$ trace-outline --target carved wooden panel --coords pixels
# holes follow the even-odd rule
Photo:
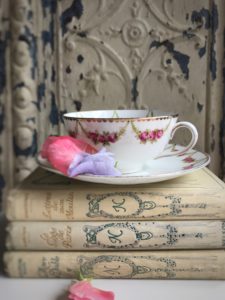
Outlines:
[[[196,124],[199,134],[198,149],[209,152],[212,157],[211,169],[218,174],[222,171],[221,165],[223,158],[223,116],[222,112],[223,92],[223,42],[224,20],[223,15],[225,3],[221,0],[97,0],[44,0],[40,1],[22,0],[11,0],[10,15],[10,47],[5,46],[8,30],[4,19],[8,12],[8,4],[1,0],[1,23],[5,24],[0,39],[0,51],[4,53],[2,57],[7,58],[11,54],[11,62],[4,76],[8,77],[8,90],[0,88],[0,115],[7,115],[7,130],[0,132],[3,141],[7,131],[9,138],[2,155],[1,173],[12,180],[11,184],[21,181],[36,167],[35,156],[47,134],[64,134],[62,114],[68,111],[117,108],[139,108],[146,107],[178,112],[181,120],[187,120]],[[178,137],[179,142],[186,143],[189,137],[186,132]],[[6,172],[5,156],[9,158],[9,168]],[[3,99],[8,99],[5,109],[3,103]],[[8,62],[4,58],[1,63]]]

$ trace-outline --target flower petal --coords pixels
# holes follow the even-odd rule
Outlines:
[[[118,176],[122,174],[113,166],[115,166],[115,162],[113,157],[113,153],[107,152],[105,148],[102,148],[98,153],[94,154],[80,153],[72,162],[69,167],[67,172],[68,176],[72,177],[76,176],[80,174],[84,174],[103,175]]]
[[[93,287],[89,281],[84,280],[82,281],[81,281],[72,285],[69,290],[69,299],[74,300],[114,300],[114,293],[110,291],[104,291]]]

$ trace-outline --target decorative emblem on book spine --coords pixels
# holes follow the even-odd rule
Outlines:
[[[112,223],[106,224],[99,226],[90,226],[88,225],[83,227],[83,229],[86,234],[86,242],[85,247],[118,248],[131,248],[137,246],[141,240],[147,240],[152,239],[153,235],[150,231],[139,232],[136,228],[132,223],[126,223]]]
[[[114,193],[98,194],[88,194],[86,198],[89,200],[89,211],[86,215],[91,218],[100,216],[102,217],[111,219],[114,218],[118,219],[126,217],[129,218],[135,217],[141,215],[145,211],[152,210],[156,207],[156,203],[150,200],[148,201],[143,201],[140,197],[142,193],[128,192],[112,192]],[[153,196],[149,192],[149,197]],[[132,212],[131,210],[132,207]]]
[[[81,272],[84,277],[91,278],[131,278],[139,278],[138,275],[142,273],[142,278],[147,278],[152,277],[153,274],[155,278],[176,278],[176,261],[170,258],[156,257],[153,255],[146,256],[138,255],[136,256],[134,255],[126,257],[117,255],[101,255],[94,258],[88,258],[84,256],[79,256],[77,260],[80,267]],[[157,264],[157,267],[152,267]]]

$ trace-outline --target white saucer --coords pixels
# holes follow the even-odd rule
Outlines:
[[[149,161],[143,168],[140,172],[118,176],[116,177],[111,176],[91,175],[87,174],[78,176],[73,179],[89,182],[121,185],[140,184],[158,182],[171,179],[185,175],[200,169],[206,166],[210,163],[210,157],[208,154],[200,152],[193,149],[188,152],[182,155],[178,155],[167,157],[160,158],[153,160]],[[37,159],[40,166],[45,169],[51,172],[65,176],[59,171],[55,169],[44,159],[39,155]],[[173,153],[185,147],[177,145],[169,145],[163,154],[167,155],[168,154]]]

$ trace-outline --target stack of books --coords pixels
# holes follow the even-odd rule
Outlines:
[[[4,255],[5,270],[10,277],[63,278],[75,278],[80,272],[83,277],[94,278],[136,278],[191,279],[225,279],[225,184],[206,168],[172,180],[151,184],[124,186],[103,185],[77,181],[38,168],[22,185],[10,191],[7,201],[6,215],[8,220],[6,245],[7,249]]]

